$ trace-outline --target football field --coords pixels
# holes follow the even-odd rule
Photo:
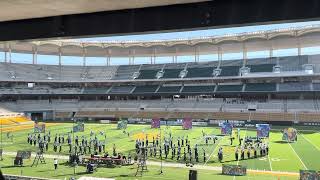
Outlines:
[[[89,138],[91,133],[96,134],[98,139],[102,141],[106,141],[106,150],[111,155],[114,143],[116,147],[116,151],[125,155],[130,153],[135,154],[135,140],[139,138],[158,136],[161,134],[162,137],[172,135],[174,144],[180,138],[184,137],[189,139],[192,147],[197,143],[199,150],[199,162],[194,164],[196,165],[190,169],[198,169],[198,178],[203,179],[247,179],[251,178],[264,179],[298,179],[298,174],[300,169],[311,170],[320,170],[320,135],[319,130],[300,127],[298,128],[298,141],[293,143],[289,143],[282,141],[282,129],[287,127],[274,127],[270,133],[270,137],[267,141],[269,145],[269,155],[267,156],[236,161],[234,155],[235,149],[239,143],[237,139],[230,145],[230,136],[218,136],[218,140],[214,143],[211,140],[207,145],[203,137],[203,133],[207,135],[220,135],[220,127],[194,127],[190,130],[184,130],[179,126],[161,127],[161,132],[160,129],[151,129],[149,125],[133,125],[129,124],[125,133],[121,130],[118,130],[116,124],[85,124],[85,131],[74,133],[80,138],[82,136]],[[66,164],[69,149],[66,143],[60,152],[54,152],[52,142],[49,145],[49,150],[45,152],[46,164],[39,164],[38,167],[30,167],[34,158],[25,161],[24,167],[13,167],[13,158],[17,150],[29,150],[33,152],[37,152],[37,147],[27,143],[27,137],[28,133],[32,133],[34,129],[11,131],[12,139],[7,137],[6,132],[2,132],[3,161],[0,161],[1,169],[4,174],[21,174],[30,176],[47,177],[57,179],[73,176],[74,169]],[[172,179],[179,178],[186,179],[188,176],[188,169],[191,167],[186,167],[183,159],[171,158],[170,152],[168,158],[164,160],[164,174],[159,176],[160,162],[160,157],[148,157],[148,162],[150,162],[149,170],[141,179]],[[134,175],[136,170],[136,165],[113,168],[98,168],[99,171],[87,176],[108,177],[112,177],[118,179],[136,179]],[[223,163],[245,165],[248,170],[248,176],[238,177],[221,175],[221,167]],[[52,140],[56,134],[66,134],[72,130],[73,123],[61,123],[47,126],[46,132],[50,131]],[[256,129],[241,128],[240,133],[240,137],[251,136],[256,136]],[[79,166],[76,169],[76,177],[85,176],[85,167]],[[222,163],[218,162],[217,154],[220,147],[223,147],[224,158]],[[53,172],[53,157],[59,158],[59,171]],[[205,152],[206,160],[204,161],[204,153]]]

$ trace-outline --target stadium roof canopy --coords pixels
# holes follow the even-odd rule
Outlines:
[[[153,40],[155,41],[122,41],[94,42],[82,42],[74,40],[59,40],[37,41],[18,41],[4,42],[0,43],[0,51],[22,53],[33,53],[49,55],[78,56],[95,57],[123,57],[134,56],[139,57],[162,56],[213,54],[224,53],[250,52],[271,50],[296,48],[313,47],[320,46],[320,25],[314,25],[305,27],[254,32],[238,34],[229,34],[221,36],[205,37],[201,37],[197,39]]]
[[[160,6],[189,3],[208,1],[209,0],[0,0],[0,22],[7,21],[27,19],[47,17],[63,15],[78,14],[107,11],[130,9],[149,7]]]

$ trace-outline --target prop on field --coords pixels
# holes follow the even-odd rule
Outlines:
[[[300,180],[319,180],[320,178],[320,171],[316,172],[318,171],[312,170],[300,170]]]
[[[40,160],[41,164],[45,164],[46,163],[44,157],[43,156],[43,152],[39,151],[39,153],[38,151],[33,162],[31,166],[32,168],[34,165],[36,168]]]
[[[127,125],[128,121],[126,120],[119,120],[117,124],[117,129],[126,129],[127,127]]]
[[[137,155],[138,161],[137,166],[138,164],[137,169],[135,176],[137,176],[139,173],[142,177],[143,173],[143,172],[147,171],[147,166],[146,161],[147,157],[146,154],[147,156],[146,150],[147,152],[147,148],[143,147],[141,149],[140,147],[139,153]]]
[[[160,128],[160,119],[158,118],[154,118],[152,119],[151,128]]]
[[[73,127],[73,132],[84,132],[84,123],[83,122],[79,122],[74,126]]]
[[[257,136],[258,138],[262,138],[269,137],[270,127],[270,125],[268,124],[256,124],[257,132]]]
[[[189,117],[187,117],[183,119],[183,121],[182,125],[183,129],[192,129],[192,119]]]
[[[232,135],[232,133],[233,125],[231,123],[227,122],[224,122],[220,124],[221,128],[221,134],[224,135]]]
[[[222,169],[222,174],[226,175],[239,176],[245,176],[246,174],[246,167],[241,165],[235,165],[223,164]]]
[[[297,141],[297,130],[293,128],[287,128],[283,130],[283,134],[282,139],[283,141],[294,142],[292,141]]]
[[[21,157],[23,159],[30,159],[31,155],[31,151],[24,151],[20,150],[18,151],[17,152],[16,157]]]
[[[34,133],[45,133],[45,131],[46,125],[43,123],[39,124],[41,123],[35,122],[34,127]]]

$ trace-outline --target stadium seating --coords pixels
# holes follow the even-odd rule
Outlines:
[[[217,92],[241,92],[242,90],[243,85],[219,85],[217,88]]]
[[[304,64],[308,64],[308,56],[290,56],[288,57],[279,57],[277,58],[280,66],[282,71],[301,71],[302,69],[302,65]]]
[[[245,91],[250,92],[256,92],[261,91],[268,92],[272,92],[276,91],[276,84],[274,83],[248,83],[250,84],[246,84],[245,89]]]
[[[155,70],[140,70],[140,74],[138,78],[136,79],[155,79],[156,77],[157,72],[161,70],[157,69]]]
[[[188,68],[187,70],[188,72],[186,78],[191,78],[206,77],[212,77],[212,75],[214,67],[204,67],[200,68]]]
[[[221,71],[221,72],[219,76],[221,77],[222,76],[238,76],[239,74],[239,72],[240,66],[222,66],[220,67]]]
[[[138,93],[136,94],[143,93],[153,93],[157,90],[158,86],[159,85],[148,85],[146,86],[136,86],[136,87],[133,93]]]
[[[293,91],[310,91],[311,89],[310,83],[302,82],[287,82],[285,83],[280,83],[279,86],[279,91],[286,91],[284,92]]]
[[[181,86],[161,86],[157,92],[160,93],[179,93],[181,88]]]
[[[184,69],[165,69],[164,72],[164,74],[162,78],[165,79],[175,78],[179,78],[179,76],[180,72]]]
[[[55,118],[70,118],[71,117],[71,113],[69,112],[55,112]]]
[[[320,91],[320,83],[313,83],[313,90],[316,91]]]
[[[212,93],[214,91],[215,87],[216,86],[202,85],[195,85],[193,86],[184,86],[183,91],[182,89],[182,93],[202,93],[200,92],[207,93]]]
[[[252,73],[261,72],[273,72],[273,67],[276,65],[274,64],[262,64],[258,65],[247,65],[249,66],[246,66],[250,68],[250,72]]]
[[[109,93],[114,94],[130,94],[134,87],[135,86],[113,86],[109,92]]]
[[[111,79],[119,80],[132,79],[132,76],[136,71],[137,73],[140,67],[139,65],[121,65],[123,66],[119,66],[113,78]]]
[[[84,88],[83,94],[106,94],[110,88],[111,87],[103,87],[99,88]]]

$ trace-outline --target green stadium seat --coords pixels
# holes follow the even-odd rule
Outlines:
[[[134,91],[133,93],[153,93],[157,90],[158,86],[159,85],[149,85],[145,86],[137,86]]]
[[[274,83],[249,83],[251,84],[246,84],[245,91],[252,91],[254,92],[259,91],[263,91],[267,92],[272,91],[276,91],[276,84]]]
[[[159,69],[157,70],[140,70],[140,74],[138,78],[136,79],[155,79],[156,77],[157,72],[160,71]]]
[[[187,93],[200,93],[198,92],[205,93],[210,93],[214,91],[215,86],[184,86],[183,90],[182,91],[182,92]]]
[[[257,72],[273,72],[273,67],[276,65],[274,64],[262,64],[258,65],[247,65],[249,66],[246,66],[250,68],[250,72],[254,73]]]
[[[212,75],[214,67],[206,67],[202,68],[188,68],[187,70],[188,72],[186,78],[190,78],[203,77],[212,77]]]
[[[217,89],[217,92],[241,92],[242,90],[243,85],[219,85]]]
[[[179,93],[179,92],[181,88],[181,86],[161,86],[158,91],[158,93],[176,93],[174,92],[178,93]]]
[[[239,71],[240,67],[238,66],[222,66],[220,67],[221,71],[221,72],[219,76],[237,76],[239,75]]]
[[[164,72],[164,74],[162,78],[166,79],[171,78],[179,78],[179,76],[180,72],[184,69],[165,69]]]
[[[111,87],[105,87],[101,88],[85,88],[83,92],[85,94],[106,94],[106,93],[109,89]]]

